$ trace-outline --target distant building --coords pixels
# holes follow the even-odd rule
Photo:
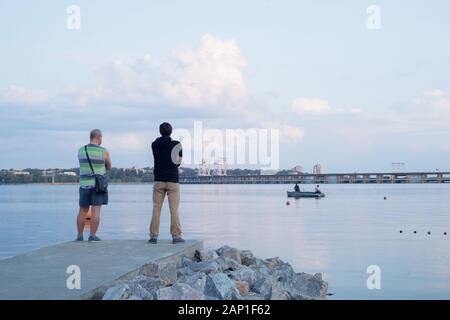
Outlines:
[[[61,174],[68,176],[76,176],[78,175],[74,172],[64,172]]]
[[[266,170],[262,170],[260,171],[260,175],[275,175],[278,171],[276,170],[272,170],[268,169]]]
[[[25,176],[26,175],[30,175],[30,172],[24,171],[16,171],[15,170],[14,175],[21,175]]]
[[[47,177],[51,177],[55,175],[56,171],[54,170],[45,170],[47,171],[42,171],[42,176]]]
[[[293,168],[292,169],[293,172],[302,173],[304,172],[304,167],[302,165],[298,165]]]
[[[323,174],[324,172],[323,168],[321,164],[316,164],[315,166],[314,164],[313,170],[313,174]]]

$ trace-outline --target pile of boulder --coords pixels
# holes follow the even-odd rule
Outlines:
[[[296,273],[290,264],[285,262],[278,258],[260,259],[254,256],[251,251],[224,246],[216,250],[197,251],[193,259],[182,257],[180,267],[173,263],[149,263],[141,267],[135,275],[129,279],[117,280],[107,286],[102,287],[91,298],[99,298],[109,300],[124,299],[153,300],[286,300],[313,299],[322,299],[326,296],[328,287],[327,282],[323,281],[320,272],[314,275],[303,273]]]

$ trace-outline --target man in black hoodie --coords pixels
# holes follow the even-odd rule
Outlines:
[[[152,144],[152,150],[154,158],[154,175],[153,198],[153,210],[152,219],[150,227],[150,243],[156,244],[159,232],[161,209],[166,193],[168,197],[171,219],[170,230],[174,244],[185,241],[181,236],[181,228],[178,210],[180,198],[179,178],[178,169],[181,163],[182,153],[181,143],[171,139],[172,127],[169,123],[165,122],[159,126],[161,137],[157,138]]]

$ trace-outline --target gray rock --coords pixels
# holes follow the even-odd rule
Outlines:
[[[184,255],[181,259],[181,266],[183,267],[187,267],[189,268],[194,262],[192,260],[185,256]]]
[[[294,276],[293,281],[287,288],[290,294],[293,299],[301,299],[310,298],[317,299],[323,298],[326,296],[328,288],[328,283],[322,280],[322,276],[318,274],[314,275],[303,273],[296,273]]]
[[[252,285],[251,290],[252,291],[259,294],[265,298],[263,299],[270,299],[272,291],[272,280],[269,278],[262,278],[258,280]]]
[[[247,295],[245,295],[241,296],[241,300],[265,300],[264,296],[251,292]]]
[[[172,286],[159,289],[157,296],[159,300],[203,300],[206,298],[202,292],[195,289],[185,283],[176,283]]]
[[[235,281],[235,286],[239,292],[239,293],[241,296],[250,294],[249,293],[249,289],[250,287],[248,282],[244,281]]]
[[[161,280],[161,285],[166,286],[170,285],[176,282],[177,278],[177,269],[175,263],[155,263],[151,262],[153,263],[148,263],[141,267],[138,274],[140,275],[144,275],[149,277],[158,278]]]
[[[283,263],[282,265],[273,267],[270,273],[271,277],[276,281],[282,282],[283,284],[292,283],[295,274],[294,270],[290,264],[288,263]]]
[[[264,263],[263,265],[252,265],[248,267],[254,271],[255,271],[256,279],[257,280],[258,280],[269,277],[270,275],[268,270]]]
[[[276,282],[272,283],[272,289],[271,293],[270,300],[290,300],[290,297],[289,293],[285,288],[280,282]]]
[[[230,258],[224,257],[220,257],[215,260],[218,264],[220,268],[220,271],[224,271],[228,270],[230,271],[238,269],[238,268],[242,266],[235,260]]]
[[[194,262],[189,268],[195,272],[202,272],[207,274],[212,273],[214,273],[220,271],[220,266],[216,261],[212,260],[207,260],[209,261]]]
[[[129,287],[131,292],[131,297],[128,299],[145,300],[154,300],[156,299],[156,295],[157,289],[154,289],[150,292],[144,288],[139,284],[135,282],[129,283]]]
[[[163,283],[160,278],[144,276],[145,275],[138,275],[129,281],[129,286],[131,287],[134,285],[139,285],[146,290],[150,292],[157,290],[159,287],[163,286]]]
[[[107,290],[102,298],[102,300],[128,300],[132,294],[130,288],[127,284],[123,283],[118,283]]]
[[[234,282],[223,273],[217,273],[213,274],[207,275],[204,293],[207,296],[214,297],[220,300],[230,300],[239,298],[239,294],[235,286]]]
[[[189,285],[193,288],[201,292],[204,292],[205,287],[206,283],[206,274],[204,273],[199,272],[192,275],[186,277],[180,280],[180,282],[185,283]]]
[[[217,253],[220,257],[229,258],[234,260],[241,264],[241,258],[239,250],[235,248],[232,248],[228,246],[223,246],[216,251]]]
[[[177,275],[178,279],[182,278],[195,274],[195,273],[191,268],[187,267],[183,267],[178,269],[177,270]]]
[[[229,277],[234,280],[239,281],[244,281],[248,283],[250,287],[251,286],[257,281],[257,277],[256,272],[252,269],[246,266],[241,266],[237,269],[229,272]]]
[[[264,260],[264,262],[266,265],[269,271],[272,271],[273,269],[281,267],[284,263],[279,257],[275,257],[273,258],[269,258]]]
[[[216,251],[214,250],[203,250],[201,251],[200,252],[200,257],[201,261],[215,260],[215,259],[219,257]]]
[[[251,251],[247,250],[241,250],[240,252],[241,260],[241,264],[246,266],[255,265],[257,264],[258,260],[253,254]]]

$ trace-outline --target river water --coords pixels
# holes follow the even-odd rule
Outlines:
[[[321,272],[329,284],[330,299],[450,299],[450,184],[390,184],[386,185],[321,185],[326,197],[322,199],[287,199],[285,191],[293,186],[281,185],[182,185],[180,213],[185,238],[203,239],[207,248],[217,248],[224,244],[252,250],[257,256],[264,258],[277,256],[292,264],[296,270],[310,273]],[[45,246],[74,239],[78,196],[78,185],[2,185],[0,189],[0,259],[5,258]],[[110,186],[110,204],[102,209],[102,220],[98,235],[104,239],[147,239],[152,205],[152,184],[117,184]],[[368,266],[379,266],[380,289],[367,289]],[[162,211],[161,238],[169,238],[169,214],[166,202]],[[301,185],[311,191],[313,186]]]

